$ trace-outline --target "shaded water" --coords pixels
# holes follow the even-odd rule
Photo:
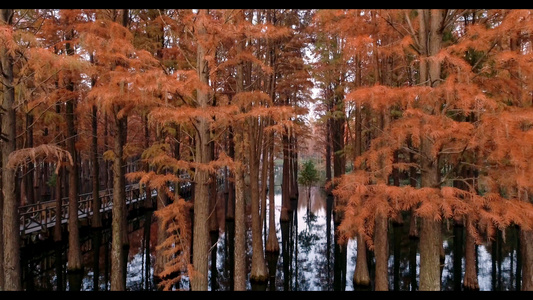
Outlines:
[[[291,222],[280,224],[281,196],[278,190],[275,197],[277,237],[280,243],[280,255],[267,259],[271,274],[270,281],[266,287],[256,287],[248,284],[248,290],[261,289],[283,291],[315,291],[354,290],[353,277],[357,252],[356,241],[349,241],[345,247],[340,247],[335,241],[333,214],[331,210],[332,202],[320,188],[312,188],[310,198],[305,188],[300,190],[298,203],[293,207]],[[85,291],[110,290],[110,228],[97,231],[88,230],[81,233],[84,238],[82,242],[84,269],[80,276],[69,275],[66,270],[66,246],[47,240],[23,249],[22,257],[23,285],[25,290],[80,290]],[[516,290],[517,268],[517,233],[511,228],[506,234],[505,244],[500,236],[492,245],[478,246],[478,277],[480,289],[484,291],[505,290]],[[153,291],[157,288],[152,280],[155,248],[156,225],[147,218],[149,212],[132,218],[129,223],[129,246],[126,287],[130,291]],[[389,290],[416,290],[418,285],[418,254],[409,250],[415,241],[408,239],[408,222],[403,225],[394,224],[389,227]],[[209,277],[209,290],[231,290],[232,282],[231,254],[232,250],[232,222],[226,222],[216,238],[217,246],[211,257],[216,263],[211,265]],[[463,255],[454,245],[462,235],[460,230],[449,224],[444,224],[444,247],[446,255],[442,272],[442,290],[459,290],[464,259],[453,259]],[[251,266],[251,233],[247,237],[248,249],[248,266]],[[371,252],[368,253],[370,276],[373,277],[373,262]],[[189,289],[188,280],[183,279],[179,288]]]

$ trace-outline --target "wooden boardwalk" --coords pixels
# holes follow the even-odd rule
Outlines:
[[[55,226],[58,218],[62,224],[68,223],[69,209],[68,197],[62,198],[61,213],[56,213],[56,200],[36,203],[19,207],[20,226],[21,236],[27,235],[37,234]],[[132,206],[143,204],[146,199],[146,193],[139,188],[139,184],[126,185],[126,204],[129,209]],[[93,215],[92,202],[93,198],[90,192],[85,194],[80,194],[78,200],[78,218],[81,221]],[[112,210],[112,199],[113,201],[112,189],[108,189],[100,192],[100,211],[103,217]],[[182,186],[182,194],[190,193],[191,185]],[[151,193],[152,197],[156,197],[157,193],[154,189]]]

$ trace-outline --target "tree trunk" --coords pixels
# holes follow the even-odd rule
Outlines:
[[[35,165],[31,161],[26,168],[25,176],[26,198],[26,204],[35,204],[35,190],[34,186],[35,176]],[[30,148],[34,147],[33,138],[33,125],[32,127],[33,119],[33,115],[30,113],[26,113],[26,148]]]
[[[100,186],[100,180],[99,173],[100,175],[98,156],[98,129],[97,106],[93,104],[92,111],[92,117],[91,121],[92,131],[91,158],[93,166],[92,171],[92,214],[92,228],[98,228],[102,227],[102,224],[100,211],[101,201],[99,196]],[[91,83],[92,87],[95,85],[94,79]],[[92,55],[91,58],[92,61]]]
[[[208,227],[209,209],[209,187],[208,183],[209,177],[208,171],[202,168],[196,168],[195,172],[194,201],[193,249],[193,265],[194,269],[197,274],[191,278],[191,289],[194,291],[206,291],[208,287],[207,277],[208,275],[208,263],[210,240]],[[195,120],[196,130],[196,147],[195,162],[205,167],[209,162],[209,153],[210,131],[207,118],[199,117]],[[206,51],[200,42],[197,48],[197,69],[199,80],[204,84],[208,85],[208,76],[209,72],[206,57]],[[205,109],[208,105],[209,98],[207,93],[202,88],[198,88],[197,93],[198,109]],[[206,17],[206,10],[198,11],[199,23],[197,27],[198,33],[198,41],[202,40],[207,33],[205,28],[202,23],[202,18]]]
[[[69,176],[69,190],[68,194],[69,198],[68,228],[69,237],[68,258],[68,264],[67,268],[69,272],[81,272],[82,267],[81,258],[81,252],[79,236],[78,202],[78,168],[77,151],[75,145],[77,132],[74,120],[75,116],[75,97],[66,101],[65,111],[65,115],[67,130],[67,135],[66,146],[72,158],[73,164],[67,167]],[[67,37],[66,49],[67,55],[73,55],[74,51],[70,46],[70,41],[71,37]],[[74,91],[74,86],[71,78],[66,89],[72,92]]]
[[[166,250],[163,248],[156,248],[156,251],[154,267],[154,278],[156,283],[163,279],[160,275],[165,268],[165,266],[168,261],[168,255],[163,254]],[[161,218],[157,216],[157,245],[162,245],[167,238],[167,233],[166,228],[161,224],[163,223]],[[167,201],[167,197],[166,192],[162,189],[157,190],[157,196],[156,206],[157,210],[163,209],[165,206]]]
[[[325,154],[325,162],[326,174],[325,172],[326,178],[326,184],[331,184],[332,177],[331,156],[332,158],[331,149],[331,120],[329,117],[326,121],[326,133]],[[333,188],[332,187],[328,185],[327,188],[327,193],[332,196],[332,192]]]
[[[533,231],[520,229],[520,240],[522,260],[522,276],[521,291],[533,291]]]
[[[126,250],[128,246],[127,233],[127,219],[125,185],[125,170],[124,149],[127,139],[127,116],[119,117],[119,113],[123,107],[115,104],[113,114],[113,123],[114,127],[113,148],[114,153],[113,168],[113,196],[112,219],[112,235],[111,264],[112,268],[111,277],[111,291],[125,291],[126,287]],[[122,26],[127,27],[129,14],[127,9],[123,9],[122,18]]]
[[[235,175],[234,171],[230,171],[228,170],[227,174],[228,178],[226,178],[226,182],[228,186],[225,216],[226,220],[234,221],[235,215]],[[235,144],[234,139],[233,128],[231,125],[228,129],[228,154],[231,159],[235,161],[236,157],[235,156]]]
[[[267,219],[266,215],[267,209],[266,210],[267,196],[267,187],[268,182],[267,178],[268,174],[268,168],[269,156],[267,147],[270,139],[264,138],[262,144],[263,153],[261,161],[261,169],[260,178],[261,186],[259,187],[260,191],[260,218],[261,218],[260,222],[262,227],[263,227],[263,231],[262,235],[264,240],[264,244],[266,244],[267,234]]]
[[[420,290],[425,291],[439,291],[441,283],[440,276],[441,230],[440,226],[441,222],[430,219],[423,219],[420,223],[420,239],[419,243],[420,251]],[[429,11],[425,10],[419,10],[420,24],[420,39],[424,45],[427,45],[427,49],[422,49],[422,55],[426,56],[421,59],[420,68],[421,83],[433,87],[439,84],[441,68],[438,61],[430,60],[426,70],[426,64],[422,62],[427,58],[437,54],[441,48],[442,32],[440,27],[443,19],[442,10],[433,9]],[[421,188],[439,188],[439,178],[438,159],[431,154],[432,142],[427,136],[421,136],[420,155],[421,183]],[[425,111],[429,114],[436,113],[431,111]],[[424,126],[424,121],[421,121],[421,126]]]
[[[246,258],[246,228],[245,211],[244,188],[244,175],[241,166],[237,166],[234,172],[235,172],[235,238],[234,261],[234,291],[246,291],[246,265],[247,267]],[[235,134],[236,154],[237,161],[242,158],[241,154],[243,150],[240,150],[242,142],[240,139],[240,134]]]
[[[353,280],[354,290],[369,290],[370,286],[370,279],[368,266],[367,253],[367,249],[365,241],[363,235],[358,233],[357,236],[357,249],[356,266],[354,271]]]
[[[283,158],[282,173],[282,183],[281,187],[282,193],[282,204],[280,216],[280,222],[289,222],[289,214],[288,214],[290,207],[290,181],[289,148],[289,141],[288,136],[285,131],[282,135]]]
[[[114,122],[114,148],[113,175],[113,190],[112,223],[112,249],[111,264],[112,268],[111,279],[111,291],[124,291],[126,287],[125,285],[126,277],[125,271],[126,269],[124,257],[126,253],[124,253],[124,233],[126,232],[125,223],[125,185],[124,162],[123,155],[125,128],[126,118],[118,119],[116,116],[119,110],[118,106],[115,111]]]
[[[268,236],[267,241],[265,247],[266,251],[274,253],[279,253],[280,249],[279,245],[279,241],[277,235],[275,220],[275,188],[274,157],[274,145],[273,132],[270,139],[271,141],[269,155],[269,181],[268,195],[269,203],[269,223]]]
[[[388,221],[387,217],[382,216],[378,214],[375,221],[376,225],[375,230],[374,244],[375,262],[375,291],[389,291],[388,266],[388,251]]]
[[[341,176],[345,173],[345,158],[343,153],[344,147],[344,125],[345,121],[344,112],[344,106],[337,98],[334,103],[334,112],[342,115],[332,119],[331,124],[331,130],[333,157],[333,188],[335,188],[335,180],[339,180]],[[342,212],[335,210],[335,214],[336,222],[340,222],[343,218]],[[337,205],[337,197],[335,197],[335,208]],[[334,96],[335,99],[338,96]]]
[[[235,234],[234,245],[234,291],[245,291],[247,279],[246,238],[247,234],[246,217],[246,207],[244,194],[245,190],[244,173],[244,149],[243,132],[242,128],[231,127],[231,134],[233,143],[229,145],[233,148],[236,165],[234,171],[235,183],[234,222],[235,226],[234,230]],[[241,62],[237,65],[236,80],[236,93],[244,92],[244,72],[243,63]],[[239,54],[243,51],[243,43],[242,41],[237,44],[237,50]],[[243,12],[239,10],[238,19],[244,18]]]
[[[59,167],[57,171],[56,178],[56,183],[55,187],[56,195],[55,207],[56,213],[58,220],[62,220],[62,191],[61,182],[63,175],[61,175],[65,172],[63,171],[64,167]],[[62,239],[62,223],[60,222],[56,222],[54,226],[54,231],[53,238],[55,242],[60,242]]]
[[[2,167],[2,182],[3,204],[2,218],[3,232],[3,258],[4,276],[3,289],[7,291],[21,291],[21,280],[20,253],[20,228],[18,208],[18,203],[15,192],[15,170],[6,167],[8,162],[9,155],[16,150],[16,124],[15,101],[13,66],[13,59],[6,48],[0,48],[0,62],[2,70],[1,78],[3,87],[3,99],[2,108],[3,114],[1,120],[1,132],[4,139],[1,145]],[[13,9],[0,9],[0,24],[12,27]]]
[[[420,291],[439,291],[441,282],[440,277],[440,256],[442,244],[441,241],[441,222],[430,218],[421,218],[420,223],[420,237],[419,241],[420,261]],[[436,161],[430,158],[431,156],[429,152],[430,144],[428,139],[424,136],[421,143],[420,150],[422,154],[420,158],[421,166],[421,187],[434,188],[438,185],[438,170]]]
[[[470,232],[466,229],[465,246],[465,269],[463,277],[463,283],[462,285],[465,291],[479,291],[479,285],[477,275],[477,267],[476,246],[474,238]],[[468,225],[469,222],[469,218],[470,217],[466,216],[466,221]]]
[[[250,180],[251,202],[252,235],[252,265],[250,279],[252,282],[263,283],[268,280],[268,272],[264,256],[261,217],[259,205],[259,162],[258,148],[261,142],[257,140],[258,125],[258,119],[251,116],[248,120],[249,135],[248,133],[249,155],[249,168]]]

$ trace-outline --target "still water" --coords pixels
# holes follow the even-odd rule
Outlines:
[[[357,253],[356,241],[350,241],[343,249],[335,243],[333,216],[331,210],[331,201],[322,189],[313,187],[309,196],[306,188],[302,188],[290,222],[282,226],[279,222],[279,215],[281,208],[281,194],[277,192],[275,198],[277,236],[280,243],[280,255],[268,260],[271,274],[270,281],[263,289],[282,291],[350,291],[355,290],[352,283]],[[66,273],[66,246],[47,240],[23,250],[22,257],[23,285],[25,290],[46,291],[79,290],[83,291],[110,290],[110,228],[95,231],[82,232],[83,239],[82,244],[84,268],[83,274],[74,278]],[[158,289],[152,280],[155,248],[156,223],[149,221],[144,213],[131,219],[129,226],[129,237],[130,245],[128,257],[126,286],[128,291],[154,291]],[[478,279],[481,291],[506,290],[515,290],[517,252],[515,232],[508,233],[503,247],[478,246]],[[417,290],[418,254],[410,255],[407,223],[402,226],[391,226],[389,230],[389,281],[390,290]],[[231,250],[229,246],[232,238],[228,230],[220,229],[216,248],[211,257],[216,263],[211,265],[209,277],[209,289],[213,291],[218,290],[231,290],[231,269],[228,262]],[[454,269],[464,268],[464,260],[459,267],[458,260],[454,261],[453,240],[453,229],[444,232],[444,245],[446,257],[442,271],[442,290],[456,290],[460,288],[454,278],[460,276],[461,272],[454,273]],[[248,266],[251,266],[251,234],[247,237],[248,246]],[[186,277],[177,288],[189,290],[189,283]],[[369,265],[371,278],[374,269],[370,252]],[[249,290],[257,289],[248,285]],[[102,241],[100,246],[97,241]]]

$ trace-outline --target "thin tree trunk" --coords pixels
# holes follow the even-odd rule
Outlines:
[[[64,171],[63,172],[64,167],[60,167],[57,171],[56,178],[56,186],[55,184],[56,198],[55,204],[56,216],[57,220],[54,226],[54,241],[59,243],[62,239],[62,222],[61,224],[62,216],[62,191],[61,182]]]
[[[244,149],[242,130],[237,130],[233,126],[231,131],[233,144],[229,145],[233,147],[236,165],[234,171],[235,183],[234,222],[235,226],[234,259],[234,291],[245,291],[247,279],[246,238],[246,228],[245,201],[244,192],[245,188],[244,175]],[[237,65],[236,80],[236,93],[244,92],[244,72],[243,63],[241,62]],[[237,44],[237,50],[239,54],[243,51],[243,43],[242,41]],[[235,16],[240,19],[244,18],[244,13],[241,11]]]
[[[98,228],[102,227],[102,223],[100,211],[101,201],[99,196],[100,188],[100,171],[98,157],[98,127],[97,106],[93,104],[92,111],[92,117],[91,121],[92,131],[91,158],[93,166],[92,171],[92,214],[92,228]],[[92,79],[91,86],[95,86],[95,79]],[[93,58],[91,55],[91,62]]]
[[[236,190],[235,183],[235,175],[234,171],[227,172],[228,177],[226,180],[228,187],[228,193],[226,205],[226,209],[225,216],[226,220],[234,220],[235,216],[235,188]],[[234,160],[236,159],[235,154],[235,144],[234,139],[233,128],[231,125],[228,131],[228,154],[231,159]]]
[[[275,190],[274,155],[274,144],[273,133],[271,133],[270,141],[271,140],[269,155],[268,161],[269,159],[269,181],[268,195],[269,203],[269,223],[268,236],[267,241],[265,247],[266,251],[274,253],[279,253],[280,249],[279,242],[277,235],[275,220]]]
[[[26,204],[35,204],[35,192],[34,183],[35,165],[31,161],[26,168],[25,176],[26,196]],[[33,125],[32,127],[33,119],[33,115],[27,112],[26,117],[26,147],[31,149],[34,145],[33,140]]]
[[[156,251],[154,267],[154,278],[156,283],[157,283],[164,279],[160,274],[164,270],[165,266],[168,261],[168,255],[164,254],[165,249],[161,248],[162,249],[156,248]],[[162,245],[167,238],[167,233],[166,229],[162,225],[162,219],[159,217],[157,217],[157,245]],[[165,206],[167,201],[167,197],[166,193],[163,189],[157,190],[157,210],[163,209]]]
[[[67,167],[69,176],[69,197],[68,230],[69,236],[68,259],[68,264],[67,268],[69,272],[81,272],[82,267],[81,256],[81,250],[79,236],[78,200],[78,168],[77,151],[75,145],[77,132],[74,120],[75,116],[74,114],[75,98],[71,98],[66,102],[65,111],[65,116],[67,128],[67,139],[66,144],[72,158],[73,164]],[[66,49],[67,55],[73,55],[73,50],[69,45],[70,36],[67,40]],[[71,91],[75,90],[72,81],[68,83],[67,90]]]
[[[289,214],[288,214],[290,207],[290,181],[289,148],[289,141],[288,136],[285,131],[282,135],[283,158],[282,173],[282,183],[281,187],[282,193],[282,204],[280,216],[280,222],[289,222]]]
[[[125,244],[124,237],[124,233],[127,229],[124,227],[125,211],[125,177],[123,165],[124,131],[126,121],[125,117],[121,119],[116,118],[116,114],[119,110],[117,106],[115,113],[114,122],[114,156],[113,167],[113,190],[112,223],[112,244],[111,265],[112,269],[111,276],[111,291],[124,291],[126,287],[125,282],[126,276],[125,272],[124,249],[123,245]]]
[[[100,195],[100,185],[98,153],[97,123],[97,110],[96,106],[93,106],[92,117],[92,146],[91,157],[93,165],[92,172],[92,214],[92,227],[97,228],[102,227],[101,215],[100,210],[101,202]]]
[[[262,235],[264,239],[264,243],[266,244],[267,234],[267,219],[266,215],[267,209],[266,210],[267,196],[267,187],[268,182],[267,178],[268,174],[268,144],[270,140],[267,138],[263,140],[262,147],[263,151],[263,155],[259,157],[261,157],[261,171],[260,180],[261,184],[260,189],[260,213],[261,219],[260,221],[262,225],[263,229],[263,233]]]

